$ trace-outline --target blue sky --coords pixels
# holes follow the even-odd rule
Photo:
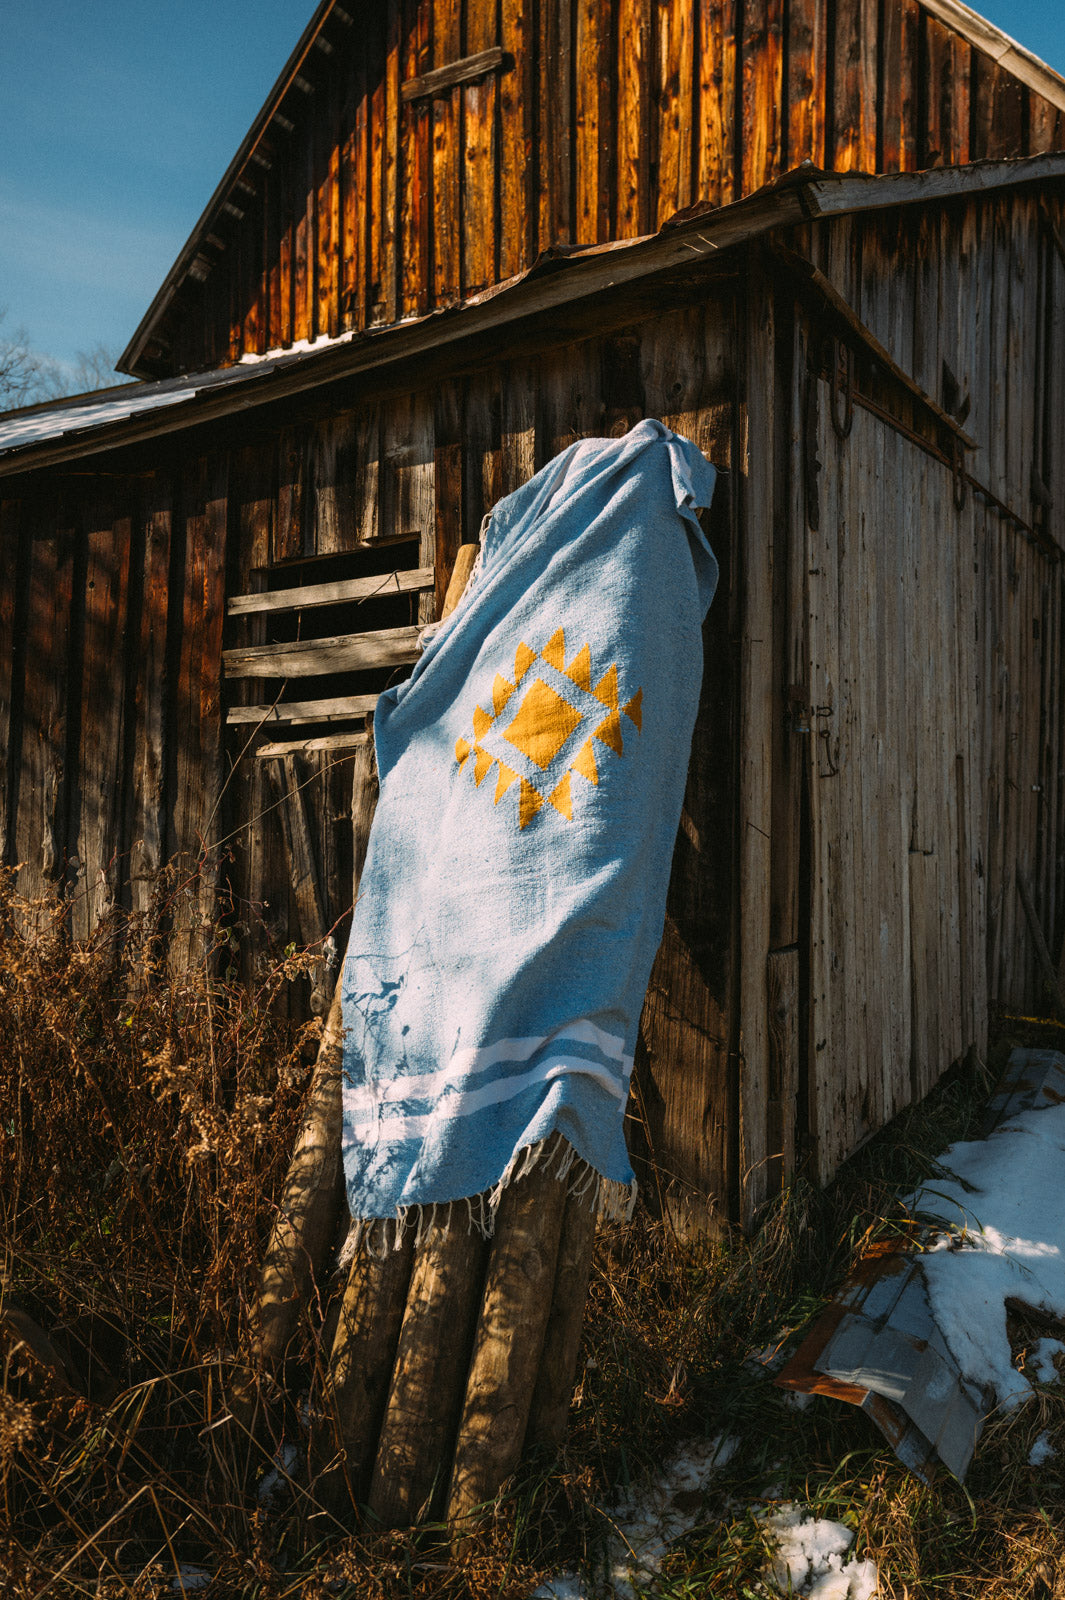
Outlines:
[[[100,341],[119,350],[126,344],[314,10],[314,0],[54,0],[46,7],[24,0],[4,0],[4,87],[0,97],[0,305],[9,308],[4,331],[24,324],[35,350],[63,362]],[[1065,2],[1059,0],[986,0],[982,13],[1065,75]]]

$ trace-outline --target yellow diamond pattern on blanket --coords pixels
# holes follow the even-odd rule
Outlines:
[[[510,672],[496,672],[490,688],[491,711],[478,702],[471,711],[470,737],[456,741],[456,763],[461,772],[472,753],[471,771],[478,789],[493,767],[497,768],[493,804],[497,807],[516,784],[517,803],[509,803],[522,830],[549,804],[554,813],[570,822],[582,801],[574,795],[571,779],[575,772],[594,790],[600,783],[600,763],[609,749],[619,758],[625,754],[623,718],[641,733],[643,692],[640,687],[621,705],[616,663],[595,675],[590,645],[586,642],[568,659],[564,629],[558,628],[538,651],[520,640]]]

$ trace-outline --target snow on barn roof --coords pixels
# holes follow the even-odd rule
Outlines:
[[[718,258],[724,251],[758,237],[821,217],[939,201],[1065,177],[1065,152],[918,172],[877,175],[824,173],[807,162],[746,198],[724,207],[696,206],[667,223],[659,233],[634,240],[546,253],[530,269],[457,305],[367,332],[352,331],[245,358],[237,364],[203,373],[134,383],[0,415],[0,476],[120,446],[252,408],[336,381],[368,375],[442,347],[490,334],[527,317],[654,275]]]

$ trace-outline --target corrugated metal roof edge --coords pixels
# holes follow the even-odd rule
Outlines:
[[[102,394],[100,405],[114,405],[118,396],[144,400],[146,414],[92,424],[64,435],[7,447],[0,455],[0,475],[5,476],[136,442],[359,374],[379,371],[435,348],[460,342],[517,320],[701,259],[709,259],[751,239],[816,218],[968,196],[1065,178],[1065,152],[1006,161],[989,161],[916,173],[878,175],[825,173],[807,163],[754,194],[728,206],[691,214],[657,234],[601,246],[551,253],[525,272],[461,304],[363,334],[343,336],[319,349],[289,351],[209,372],[122,386]],[[171,389],[185,397],[172,407],[147,402]],[[60,401],[41,409],[45,415],[71,403]]]

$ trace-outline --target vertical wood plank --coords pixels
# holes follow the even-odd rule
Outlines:
[[[317,259],[316,278],[317,305],[315,326],[317,335],[336,336],[340,326],[340,272],[341,250],[340,225],[340,174],[341,140],[337,73],[333,71],[320,92],[316,123],[319,150],[316,234]]]
[[[295,224],[294,219],[294,163],[291,147],[286,147],[281,155],[278,176],[280,219],[278,286],[278,346],[289,345],[294,339]],[[217,267],[211,277],[217,277],[221,269]]]
[[[276,561],[292,559],[304,554],[305,526],[308,520],[305,509],[308,443],[305,430],[296,426],[282,429],[278,439],[278,500],[272,559]]]
[[[612,128],[612,93],[610,15],[600,0],[574,0],[576,37],[575,48],[575,244],[599,243],[610,237],[610,144]]]
[[[25,630],[24,603],[20,605],[20,591],[25,589],[28,540],[23,538],[23,526],[29,515],[25,501],[0,498],[0,636],[7,644],[0,654],[0,747],[5,753],[5,768],[0,774],[0,864],[10,865],[14,838],[13,802],[17,807],[17,781],[20,762],[20,711],[24,665]]]
[[[655,57],[657,71],[656,94],[656,130],[657,170],[652,210],[653,226],[659,228],[674,212],[692,204],[692,108],[694,52],[694,0],[668,0],[658,7],[656,21],[658,36]]]
[[[825,165],[825,109],[828,21],[826,0],[804,0],[801,4],[789,5],[788,16],[787,59],[788,65],[785,167],[791,169],[808,159],[821,168]]]
[[[30,898],[46,893],[56,885],[64,870],[64,821],[68,767],[68,723],[71,691],[77,692],[77,681],[71,677],[71,628],[74,593],[74,531],[51,495],[38,503],[38,524],[30,554],[21,758],[14,835],[18,894]]]
[[[445,305],[457,299],[460,292],[460,249],[461,89],[455,88],[432,98],[433,135],[433,232],[434,304]],[[433,61],[437,68],[461,57],[460,0],[433,0]]]
[[[389,262],[386,240],[389,225],[385,207],[388,184],[387,168],[388,144],[387,43],[388,10],[395,8],[373,7],[365,17],[365,44],[367,67],[368,132],[367,178],[368,242],[366,320],[368,326],[384,321],[387,315]]]
[[[780,1193],[794,1170],[796,1110],[798,1080],[799,1000],[799,952],[797,948],[770,952],[767,961],[768,1047],[767,1144],[767,1187],[770,1194]]]
[[[416,100],[401,105],[402,197],[401,254],[401,312],[406,316],[422,314],[429,308],[431,196],[431,155],[430,144],[431,102]],[[421,75],[429,69],[431,59],[430,10],[418,0],[407,0],[402,75],[404,81]]]
[[[463,260],[463,291],[468,296],[496,280],[498,223],[496,209],[497,175],[497,76],[493,73],[463,86],[463,203],[462,210]],[[476,54],[497,44],[496,6],[488,0],[466,0],[465,53]],[[558,94],[565,94],[565,85],[558,84]]]
[[[779,175],[782,149],[783,86],[783,0],[746,0],[743,10],[742,60],[741,194],[748,194]]]
[[[354,544],[354,509],[352,501],[355,472],[355,421],[352,412],[342,412],[317,422],[311,437],[308,482],[310,497],[310,527],[306,540],[315,554],[323,555],[351,549]]]
[[[769,942],[772,805],[771,791],[773,686],[773,639],[768,636],[772,609],[772,556],[774,513],[774,424],[773,387],[765,376],[776,369],[771,290],[759,254],[754,249],[748,254],[746,280],[744,471],[744,561],[740,655],[739,765],[740,1031],[740,1206],[742,1219],[749,1225],[767,1192],[767,959]]]
[[[400,296],[401,270],[397,241],[401,238],[400,217],[400,124],[401,28],[402,6],[399,0],[391,0],[387,7],[385,30],[384,92],[382,110],[384,121],[382,188],[380,203],[381,211],[381,318],[388,323],[396,320]]]
[[[313,141],[308,130],[304,131],[302,149],[296,147],[294,166],[297,177],[296,189],[297,205],[293,252],[293,341],[308,340],[314,338],[315,204],[316,191],[313,157]]]
[[[365,54],[361,50],[352,66],[353,125],[345,144],[343,211],[344,267],[343,287],[346,326],[362,328],[367,322],[368,239],[369,209],[364,202],[368,187],[369,153],[369,92]]]
[[[918,62],[918,44],[921,15],[917,0],[896,0],[884,7],[883,20],[884,28],[881,45],[882,77],[878,170],[884,172],[917,170],[917,100],[916,77]]]
[[[632,238],[648,232],[649,202],[648,184],[650,108],[648,102],[652,44],[650,28],[650,0],[617,0],[617,27],[616,218],[615,233],[617,238]]]
[[[501,7],[501,45],[515,65],[501,74],[498,87],[500,122],[499,217],[499,274],[503,280],[517,273],[532,260],[535,253],[536,205],[534,190],[537,161],[534,155],[533,124],[535,97],[533,82],[533,29],[531,0],[513,0]]]
[[[738,50],[733,25],[733,7],[725,0],[697,0],[697,63],[698,85],[696,132],[697,157],[695,198],[717,204],[727,203],[733,199],[737,169],[736,152],[738,140],[735,113],[735,81]]]
[[[144,508],[145,530],[138,658],[139,667],[134,679],[134,745],[130,860],[131,908],[134,914],[146,915],[151,905],[157,877],[165,862],[165,831],[164,788],[166,768],[165,719],[166,655],[169,602],[169,579],[173,506],[170,478],[155,477],[148,487]]]
[[[128,864],[122,857],[120,832],[123,797],[123,765],[126,683],[120,666],[126,659],[131,520],[116,499],[98,499],[90,506],[85,533],[86,569],[83,607],[80,735],[71,837],[77,864],[72,876],[71,932],[75,938],[86,939],[119,899]]]
[[[440,614],[451,573],[459,547],[463,542],[464,471],[463,398],[461,380],[449,379],[438,385],[434,398],[434,509],[436,588],[436,616]],[[470,530],[471,543],[477,530]]]
[[[376,401],[362,405],[355,415],[355,454],[353,496],[352,500],[354,539],[356,543],[371,543],[380,536],[380,467],[382,451],[380,406]]]
[[[227,515],[227,460],[222,456],[195,460],[185,472],[185,540],[181,625],[176,686],[172,704],[169,853],[179,860],[182,877],[174,900],[169,954],[172,970],[179,973],[206,962],[211,949],[219,878],[218,840],[226,831],[219,810],[222,786],[221,660]]]
[[[925,107],[925,122],[921,132],[920,167],[961,164],[968,160],[970,125],[970,103],[971,47],[956,34],[925,13],[922,18],[923,46],[921,53],[923,80],[921,102]]]
[[[876,170],[877,150],[877,53],[878,9],[877,0],[838,0],[834,46],[833,165],[834,170],[872,172]]]

